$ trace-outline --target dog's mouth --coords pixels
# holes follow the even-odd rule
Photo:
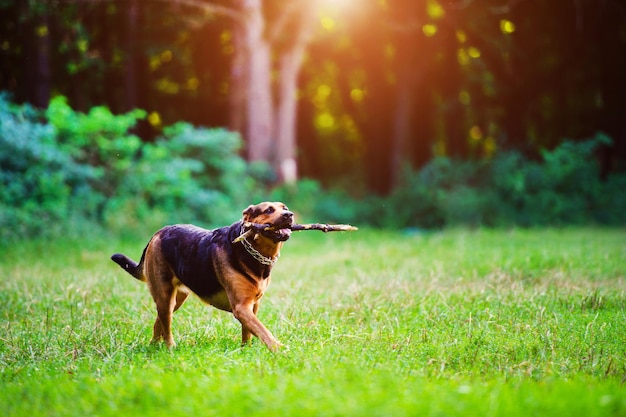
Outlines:
[[[284,223],[277,225],[275,224],[271,225],[272,227],[266,230],[259,232],[264,236],[276,242],[282,242],[288,240],[290,237],[292,232],[291,228],[292,222]]]

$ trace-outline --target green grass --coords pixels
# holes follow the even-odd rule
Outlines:
[[[240,325],[230,315],[191,300],[175,315],[173,327],[178,347],[173,351],[149,344],[155,312],[147,289],[107,259],[118,250],[138,259],[149,235],[132,242],[90,237],[82,241],[28,242],[3,249],[0,255],[0,414],[4,416],[246,415],[332,416],[336,415],[505,416],[553,415],[626,416],[626,234],[624,230],[574,229],[569,230],[453,231],[428,234],[405,234],[364,230],[346,234],[297,233],[285,247],[258,316],[290,350],[272,355],[257,339],[246,349],[239,346]]]

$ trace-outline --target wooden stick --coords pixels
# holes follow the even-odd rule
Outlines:
[[[316,224],[294,224],[289,228],[294,231],[313,230],[319,230],[324,232],[324,233],[328,232],[337,231],[355,231],[359,228],[349,225],[343,224],[332,225],[315,223]]]
[[[288,228],[294,231],[315,230],[319,230],[325,233],[335,231],[355,231],[359,228],[349,225],[341,224],[335,225],[315,223],[316,224],[294,224]],[[242,227],[250,229],[248,230],[234,240],[233,243],[239,242],[245,239],[252,234],[267,230],[275,230],[277,227],[266,224],[260,224],[249,222],[245,222]]]

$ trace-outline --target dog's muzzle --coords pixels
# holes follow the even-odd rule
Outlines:
[[[291,227],[294,222],[294,214],[290,211],[284,211],[281,215],[279,219],[275,222],[271,224],[272,228],[269,230],[265,230],[261,232],[262,235],[271,239],[276,242],[280,242],[288,240],[290,237],[292,232]]]

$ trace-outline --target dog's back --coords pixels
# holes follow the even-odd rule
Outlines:
[[[158,231],[161,252],[165,260],[177,278],[200,298],[207,298],[223,290],[218,278],[214,263],[216,257],[215,252],[218,247],[230,251],[231,241],[239,234],[241,227],[240,222],[233,225],[212,230],[205,229],[191,225],[178,225],[168,226]]]
[[[213,263],[216,246],[230,250],[232,240],[241,232],[241,223],[237,222],[229,226],[211,230],[188,224],[177,224],[164,227],[156,232],[144,250],[139,264],[120,252],[112,255],[111,259],[135,278],[145,282],[144,263],[146,252],[151,244],[158,244],[162,255],[176,278],[201,298],[209,297],[223,289],[219,282]]]

